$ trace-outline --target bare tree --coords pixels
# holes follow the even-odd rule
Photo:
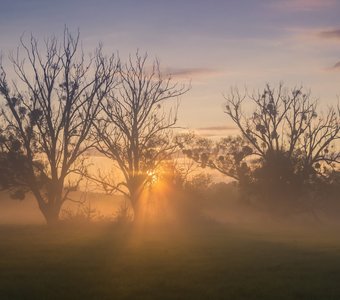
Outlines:
[[[243,177],[247,174],[249,170],[246,161],[247,157],[253,153],[252,149],[248,142],[242,136],[231,136],[223,138],[217,141],[214,141],[208,138],[205,138],[190,134],[177,136],[177,142],[185,155],[190,158],[201,167],[204,168],[208,167],[214,169],[227,176],[238,181],[241,181]]]
[[[275,89],[267,85],[262,93],[242,94],[236,89],[231,90],[230,94],[225,97],[227,101],[225,112],[238,127],[242,136],[231,136],[215,141],[198,137],[183,139],[180,145],[184,153],[202,166],[215,169],[237,181],[243,198],[264,201],[280,210],[279,202],[290,212],[294,209],[311,211],[311,199],[319,199],[327,195],[329,187],[335,185],[334,180],[339,169],[340,157],[339,147],[340,131],[340,113],[339,108],[329,107],[325,114],[318,112],[316,101],[312,100],[310,93],[304,93],[303,88],[289,90],[280,85]],[[280,199],[283,201],[272,201]]]
[[[106,58],[102,53],[101,47],[87,60],[80,46],[79,33],[73,37],[66,27],[61,41],[54,37],[45,40],[42,49],[37,40],[32,35],[28,43],[22,39],[16,52],[9,57],[15,76],[12,80],[8,80],[5,68],[1,65],[0,84],[0,93],[3,99],[3,104],[1,110],[6,126],[2,139],[9,152],[17,151],[24,162],[20,171],[26,175],[17,178],[16,186],[21,188],[23,193],[31,190],[37,201],[40,209],[48,224],[58,222],[61,206],[69,197],[69,192],[78,186],[80,178],[71,183],[69,175],[76,172],[84,175],[85,167],[84,158],[88,149],[93,147],[93,142],[89,142],[87,138],[90,133],[93,122],[100,110],[101,101],[111,90],[114,84],[117,64],[113,56]]]
[[[226,98],[227,102],[225,112],[235,123],[252,150],[249,154],[255,159],[251,162],[246,190],[252,197],[265,202],[268,207],[286,213],[306,211],[315,214],[315,210],[319,205],[320,199],[328,198],[330,189],[325,189],[321,187],[333,185],[332,181],[333,175],[339,167],[340,159],[339,145],[340,133],[340,114],[339,108],[329,107],[326,112],[320,113],[317,106],[317,102],[313,100],[309,92],[305,92],[301,87],[289,90],[281,84],[275,89],[267,85],[262,93],[258,92],[249,96],[245,94],[241,95],[237,90],[233,90]]]
[[[102,154],[116,162],[122,173],[122,181],[116,183],[104,181],[106,189],[113,191],[118,191],[129,197],[136,213],[140,196],[152,173],[162,161],[166,160],[176,150],[176,145],[172,143],[173,137],[172,130],[177,122],[177,105],[167,110],[166,107],[168,100],[175,99],[184,94],[189,89],[184,86],[173,83],[171,76],[165,78],[161,73],[158,61],[154,61],[150,69],[147,64],[147,55],[143,56],[137,53],[134,58],[130,57],[127,63],[120,66],[119,72],[120,81],[117,88],[109,94],[102,103],[102,113],[98,116],[96,125],[98,142],[96,147]]]
[[[340,163],[340,153],[337,149],[336,141],[340,139],[340,117],[339,108],[330,107],[325,114],[319,114],[317,108],[317,102],[312,100],[310,93],[305,93],[302,88],[297,88],[290,91],[281,84],[277,89],[271,88],[268,84],[262,93],[256,93],[247,97],[247,94],[241,95],[238,90],[232,90],[230,94],[225,97],[227,101],[225,112],[237,126],[246,140],[253,148],[252,154],[264,159],[268,154],[280,152],[284,154],[290,160],[295,156],[299,156],[303,172],[307,174],[314,170],[318,172],[321,170],[321,166],[326,167],[334,168],[336,164]],[[250,106],[253,105],[254,109],[247,114],[241,108],[246,105]]]

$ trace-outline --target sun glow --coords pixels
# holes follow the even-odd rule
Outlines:
[[[158,182],[159,184],[159,175],[157,171],[153,170],[149,170],[146,172],[148,176],[148,181],[151,187],[152,186],[153,186],[157,184]]]
[[[155,170],[150,170],[145,173],[148,175],[148,182],[147,187],[143,191],[139,201],[138,214],[138,222],[140,225],[144,225],[166,219],[172,214],[171,212],[172,210],[170,206],[170,200],[172,192],[171,186],[164,176],[168,171],[163,165],[162,167]]]

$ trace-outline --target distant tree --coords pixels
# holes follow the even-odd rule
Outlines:
[[[3,120],[5,127],[1,135],[1,142],[5,155],[10,159],[1,166],[12,170],[6,183],[16,190],[15,194],[22,198],[27,191],[31,191],[38,203],[40,209],[48,224],[57,222],[62,205],[69,197],[69,192],[77,187],[80,179],[70,182],[69,175],[76,172],[81,174],[85,173],[85,165],[84,156],[89,148],[93,147],[93,143],[87,140],[91,130],[93,122],[100,110],[100,104],[105,96],[110,92],[114,84],[117,64],[113,56],[106,58],[99,47],[91,57],[87,60],[79,45],[79,33],[75,36],[70,35],[69,29],[65,29],[62,42],[54,37],[45,40],[44,47],[40,48],[37,39],[32,36],[27,44],[22,38],[16,53],[10,56],[14,79],[8,80],[4,65],[1,66],[0,83],[0,94],[3,100],[1,110]]]
[[[177,107],[167,109],[168,101],[175,99],[184,94],[189,89],[174,82],[170,76],[165,76],[161,73],[158,61],[154,61],[150,69],[147,63],[147,55],[142,56],[138,52],[134,58],[130,57],[127,63],[120,65],[118,72],[120,80],[117,88],[109,94],[101,104],[102,112],[97,118],[96,128],[97,148],[102,154],[116,162],[123,175],[122,182],[111,182],[102,178],[105,188],[111,191],[118,191],[129,197],[136,213],[141,194],[145,186],[152,177],[153,173],[160,163],[169,158],[176,148],[176,144],[172,143],[173,137],[173,129],[177,121]]]
[[[6,136],[6,132],[2,129],[0,132],[0,191],[9,191],[11,197],[21,200],[25,198],[25,193],[27,192],[27,188],[25,188],[25,181],[27,177],[27,162],[23,154],[22,155],[21,144],[17,140],[11,136]],[[35,164],[39,164],[36,161]]]
[[[262,93],[257,93],[250,96],[240,94],[238,90],[232,90],[230,94],[225,97],[227,101],[225,112],[237,126],[241,131],[243,136],[253,148],[253,155],[266,159],[274,153],[280,152],[289,160],[298,156],[301,170],[306,176],[311,173],[319,173],[327,167],[334,168],[336,164],[340,163],[340,153],[337,147],[336,141],[340,139],[340,112],[339,108],[330,107],[326,114],[320,114],[317,109],[317,102],[312,100],[310,93],[305,93],[301,87],[290,91],[281,84],[277,89],[271,88],[268,84]],[[246,113],[242,110],[242,106],[253,107],[252,112]]]
[[[299,210],[310,209],[311,200],[310,189],[316,189],[321,178],[329,180],[329,174],[338,168],[340,161],[340,154],[337,142],[340,138],[340,116],[338,108],[330,107],[324,115],[317,110],[317,102],[312,99],[310,94],[300,88],[289,90],[280,85],[275,89],[267,85],[262,93],[256,93],[249,96],[240,94],[237,90],[233,90],[226,98],[227,102],[225,112],[237,126],[252,149],[252,157],[257,158],[251,166],[252,171],[249,185],[252,195],[272,203],[273,199],[278,199],[273,203],[287,205],[289,210],[294,206]],[[246,105],[254,108],[246,114],[242,108]],[[310,201],[304,201],[307,197]]]
[[[340,116],[339,108],[330,107],[325,114],[319,113],[317,109],[317,103],[311,99],[310,93],[305,93],[302,88],[289,90],[280,85],[275,89],[267,85],[262,93],[255,93],[251,95],[243,94],[234,89],[226,98],[225,112],[237,126],[243,136],[228,137],[215,142],[199,138],[192,139],[183,144],[184,153],[191,157],[203,167],[207,166],[217,170],[239,182],[239,186],[248,191],[250,195],[263,199],[283,198],[287,201],[295,201],[310,189],[310,185],[319,182],[322,177],[324,181],[330,179],[330,175],[339,167],[340,159],[339,145],[337,141],[340,139]]]
[[[177,136],[177,142],[183,153],[197,163],[200,167],[204,168],[208,167],[217,170],[223,174],[238,181],[243,181],[249,172],[249,170],[246,159],[253,153],[251,145],[241,136],[230,136],[216,141],[191,134]]]

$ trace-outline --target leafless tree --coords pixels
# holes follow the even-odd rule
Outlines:
[[[330,107],[325,114],[318,113],[316,101],[312,100],[310,93],[306,93],[302,88],[296,88],[290,91],[280,84],[277,89],[271,88],[268,84],[262,93],[258,92],[248,97],[246,94],[241,95],[238,90],[232,90],[230,94],[225,97],[227,101],[225,112],[239,128],[242,134],[253,149],[251,155],[256,155],[263,159],[269,153],[281,152],[289,159],[298,156],[302,165],[303,172],[308,173],[313,169],[318,172],[327,167],[333,168],[340,163],[340,153],[337,147],[337,142],[340,138],[340,117],[339,108]],[[252,107],[253,104],[253,110],[246,112],[241,108],[248,107]]]
[[[161,73],[159,63],[156,59],[150,68],[147,63],[147,56],[136,53],[135,57],[130,57],[127,63],[121,65],[118,71],[120,79],[117,89],[111,92],[102,103],[102,113],[98,116],[96,125],[98,142],[95,146],[102,154],[116,162],[122,174],[122,181],[116,183],[104,181],[106,189],[113,191],[118,191],[129,197],[136,213],[140,196],[152,173],[162,161],[166,160],[177,147],[173,142],[173,130],[177,121],[177,111],[178,103],[170,107],[167,106],[169,100],[176,99],[187,92],[188,88],[173,82],[171,76],[165,76]]]
[[[177,142],[183,153],[184,154],[195,162],[201,167],[204,168],[208,167],[214,169],[227,176],[238,181],[247,173],[248,169],[246,162],[247,157],[252,154],[252,149],[247,141],[240,136],[230,136],[214,141],[210,139],[190,134],[179,136],[178,135]]]
[[[272,200],[281,198],[284,205],[289,204],[289,210],[298,204],[298,209],[306,210],[306,205],[311,203],[311,198],[320,199],[329,193],[325,187],[336,185],[334,178],[339,170],[340,156],[339,148],[340,130],[340,108],[329,107],[325,113],[318,113],[317,102],[312,99],[310,93],[305,93],[302,88],[289,90],[280,85],[275,89],[267,85],[262,93],[242,94],[236,89],[232,89],[226,100],[225,112],[238,127],[242,136],[231,136],[215,141],[198,137],[182,139],[181,147],[184,153],[202,166],[215,169],[237,181],[244,197],[264,200],[276,207],[278,202]]]
[[[37,200],[40,209],[48,224],[57,223],[62,205],[69,197],[69,192],[77,187],[80,179],[70,182],[69,175],[76,172],[84,175],[85,169],[84,157],[89,148],[93,147],[93,143],[87,140],[95,118],[100,110],[102,100],[111,90],[115,82],[117,66],[116,58],[103,56],[100,45],[87,60],[80,46],[79,33],[73,35],[65,28],[63,39],[59,40],[55,37],[47,38],[41,47],[36,38],[32,36],[27,43],[22,37],[17,51],[10,56],[10,60],[14,77],[10,79],[2,64],[0,78],[0,92],[3,102],[1,110],[6,126],[2,139],[9,152],[14,150],[19,153],[24,163],[18,172],[24,172],[25,176],[14,184],[21,187],[23,192],[31,191]]]

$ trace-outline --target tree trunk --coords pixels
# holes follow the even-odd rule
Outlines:
[[[40,205],[39,203],[39,207],[44,217],[47,224],[48,225],[55,225],[59,223],[59,216],[61,208],[61,205],[58,203],[53,203],[53,204],[50,202],[43,205]]]
[[[141,195],[143,189],[143,185],[142,182],[138,176],[137,176],[130,179],[128,184],[129,196],[130,201],[134,212],[134,222],[141,219],[141,205],[140,201]]]
[[[130,201],[133,209],[134,215],[133,221],[136,223],[142,220],[143,218],[143,210],[141,200],[141,194],[139,191],[139,189],[134,189],[130,190]]]
[[[59,211],[53,210],[50,211],[46,214],[44,214],[46,222],[47,222],[47,225],[52,226],[56,225],[58,224],[60,220],[59,219]]]
[[[134,217],[133,219],[134,221],[135,222],[140,219],[140,215],[139,203],[138,198],[139,198],[137,194],[132,192],[130,192],[130,201],[133,209]]]

